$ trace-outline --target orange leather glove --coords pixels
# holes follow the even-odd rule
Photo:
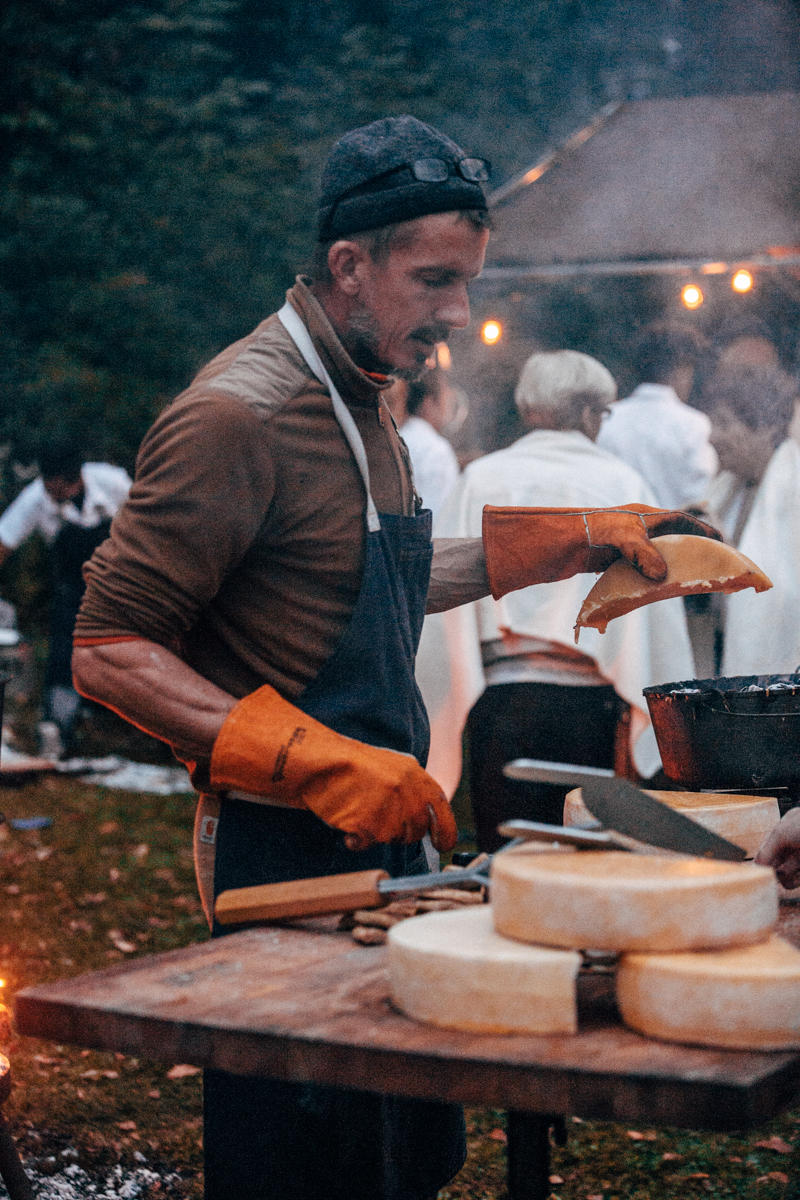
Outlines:
[[[659,551],[650,542],[650,537],[671,534],[689,534],[722,540],[720,534],[711,526],[680,510],[664,510],[641,504],[631,504],[615,508],[588,509],[484,506],[482,534],[488,577],[493,597],[499,599],[508,592],[534,584],[557,581],[585,572],[603,572],[619,557],[624,557],[647,578],[659,582],[667,576],[667,566]]]
[[[233,789],[273,797],[293,807],[310,809],[326,823],[345,832],[347,846],[352,850],[363,850],[375,842],[415,842],[429,832],[434,846],[441,851],[451,850],[458,837],[452,811],[440,787],[410,755],[371,746],[336,733],[281,697],[272,687],[265,685],[239,702],[228,715],[216,739],[211,759],[211,782],[215,790]]]

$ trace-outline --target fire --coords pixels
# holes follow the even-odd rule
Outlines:
[[[750,290],[753,285],[753,278],[749,271],[741,269],[736,272],[732,278],[731,283],[732,289],[738,293],[744,293]]]
[[[704,302],[704,297],[700,288],[695,284],[686,284],[681,291],[681,300],[685,307],[692,309],[698,308]]]
[[[502,336],[503,331],[501,323],[493,318],[484,322],[481,329],[481,338],[486,345],[496,345]]]

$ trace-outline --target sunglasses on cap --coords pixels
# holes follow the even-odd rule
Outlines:
[[[399,169],[408,169],[416,180],[422,182],[445,182],[451,175],[456,174],[469,182],[480,183],[488,181],[491,164],[487,161],[477,158],[464,158],[454,163],[440,158],[422,158],[406,164]]]

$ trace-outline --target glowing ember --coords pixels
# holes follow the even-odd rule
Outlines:
[[[437,344],[436,351],[436,356],[439,367],[445,370],[450,370],[452,362],[450,350],[446,343],[442,342]]]
[[[735,273],[731,281],[731,285],[734,291],[740,293],[744,293],[750,290],[753,285],[753,277],[747,270],[741,269]]]
[[[494,345],[500,340],[503,331],[500,322],[496,320],[488,320],[482,325],[481,332],[481,338],[486,345]]]
[[[704,299],[701,289],[696,284],[686,284],[681,292],[681,300],[685,307],[691,309],[695,309],[703,303]]]

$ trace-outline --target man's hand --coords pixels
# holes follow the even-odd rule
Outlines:
[[[765,840],[755,857],[755,862],[763,865],[772,866],[775,870],[779,881],[785,888],[790,889],[800,886],[800,807],[789,810]]]
[[[238,703],[227,718],[215,742],[211,765],[211,783],[217,790],[238,790],[271,797],[293,807],[310,809],[326,823],[345,832],[348,848],[361,851],[375,842],[415,842],[429,832],[434,846],[441,851],[451,850],[458,837],[452,811],[440,787],[410,755],[371,746],[336,733],[285,700],[267,684]]]
[[[631,504],[614,508],[586,509],[503,507],[486,506],[483,511],[483,538],[489,582],[495,599],[521,587],[569,578],[580,573],[605,571],[617,558],[624,557],[647,578],[659,583],[667,575],[667,564],[649,538],[669,534],[688,534],[721,540],[720,535],[712,526],[682,511],[658,509],[644,504]]]

